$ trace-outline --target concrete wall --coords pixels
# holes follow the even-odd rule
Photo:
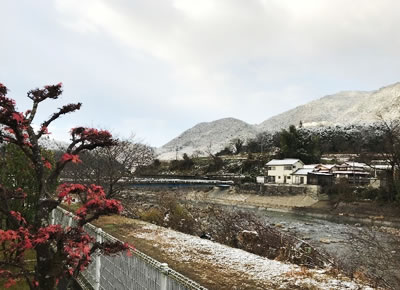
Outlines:
[[[314,198],[317,198],[320,192],[320,186],[316,185],[305,185],[283,184],[266,184],[262,185],[258,184],[243,184],[238,186],[238,190],[243,192],[254,193],[261,195],[281,196],[284,195],[309,195]]]

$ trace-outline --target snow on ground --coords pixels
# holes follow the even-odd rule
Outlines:
[[[131,234],[136,237],[147,240],[160,245],[166,246],[165,250],[176,259],[183,262],[200,263],[210,263],[218,268],[245,274],[259,282],[267,281],[268,283],[276,285],[277,289],[290,289],[297,286],[303,289],[374,289],[339,275],[335,277],[328,275],[326,270],[305,269],[293,264],[290,264],[268,259],[242,250],[233,248],[207,240],[149,224],[143,224],[141,231]]]

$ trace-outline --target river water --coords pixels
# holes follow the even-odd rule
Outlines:
[[[385,227],[376,227],[364,225],[360,223],[352,223],[338,222],[337,218],[331,220],[313,217],[295,213],[261,209],[257,209],[232,206],[225,206],[231,210],[240,210],[249,211],[255,214],[268,225],[272,225],[289,234],[291,234],[305,241],[315,247],[318,251],[331,257],[335,263],[351,275],[361,276],[364,273],[371,277],[381,286],[392,289],[400,289],[400,237],[388,232],[390,230]]]

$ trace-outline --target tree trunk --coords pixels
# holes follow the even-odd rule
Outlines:
[[[36,272],[38,276],[37,277],[39,284],[39,289],[47,290],[51,290],[56,289],[56,280],[55,276],[53,272],[55,270],[52,262],[54,254],[52,249],[49,244],[43,244],[36,247],[37,263],[37,268]]]

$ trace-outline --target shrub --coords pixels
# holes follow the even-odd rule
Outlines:
[[[161,225],[162,225],[164,218],[164,216],[161,210],[157,208],[153,207],[139,214],[141,220],[149,222],[154,224]]]

